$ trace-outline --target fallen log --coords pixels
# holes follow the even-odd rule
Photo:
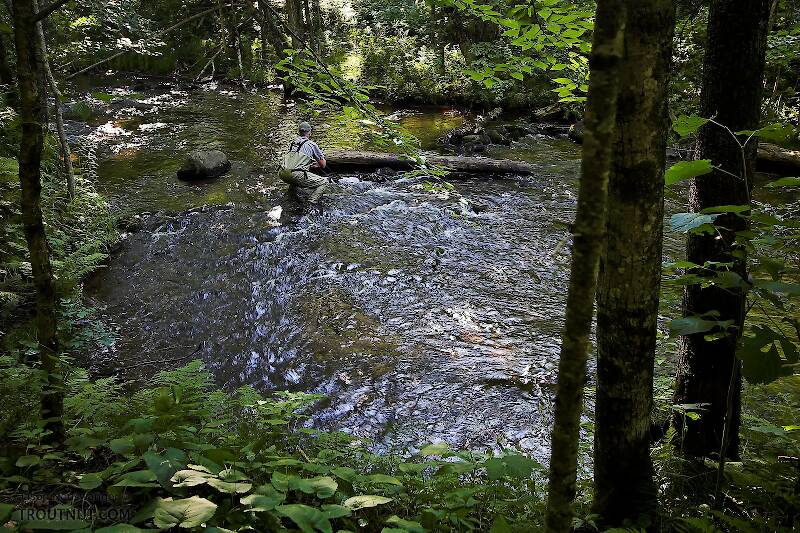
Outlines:
[[[483,157],[451,156],[436,155],[425,155],[425,163],[446,167],[458,173],[468,173],[523,174],[527,175],[536,173],[537,167],[530,163],[501,159],[494,159]],[[396,154],[360,151],[331,151],[326,154],[326,159],[331,171],[363,170],[378,168],[390,168],[396,170],[410,170],[416,167],[414,161],[401,154]]]
[[[800,150],[793,150],[782,148],[774,144],[761,143],[758,148],[757,163],[759,170],[772,170],[782,172],[789,172],[796,173],[800,172]]]

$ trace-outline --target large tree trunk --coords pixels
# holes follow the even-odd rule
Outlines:
[[[43,128],[47,121],[42,53],[38,46],[35,24],[35,0],[14,0],[13,7],[19,94],[19,110],[22,132],[19,157],[19,175],[21,190],[21,209],[24,228],[29,249],[34,282],[37,292],[37,309],[36,322],[41,364],[43,370],[47,375],[42,392],[42,417],[46,422],[45,428],[51,431],[50,440],[56,442],[63,441],[64,429],[61,417],[63,412],[63,379],[59,362],[59,347],[57,338],[56,301],[52,270],[40,203],[41,189],[41,160],[43,144]]]
[[[738,457],[741,376],[735,350],[744,320],[746,296],[741,290],[693,285],[686,288],[684,299],[684,316],[700,315],[713,310],[720,312],[718,320],[733,320],[738,328],[719,340],[705,341],[703,333],[683,337],[680,349],[675,398],[677,404],[707,404],[699,420],[693,423],[677,416],[676,425],[687,432],[682,440],[684,453],[700,456],[721,452],[732,458]],[[702,114],[735,131],[757,128],[760,116],[762,85],[770,4],[769,0],[714,0],[710,6],[701,98]],[[755,141],[750,142],[743,152],[727,130],[709,123],[701,130],[699,154],[727,172],[716,171],[693,180],[690,189],[689,208],[695,212],[712,206],[749,204],[757,145]],[[702,265],[707,261],[734,262],[734,270],[747,280],[746,256],[731,256],[735,231],[746,229],[744,219],[730,215],[718,217],[716,224],[720,236],[690,235],[687,244],[687,260]],[[727,418],[730,437],[723,450],[723,434]],[[730,406],[727,396],[733,386]]]
[[[546,517],[546,532],[565,533],[572,528],[572,502],[576,494],[577,459],[580,417],[583,405],[583,389],[586,379],[586,366],[599,260],[605,233],[605,214],[608,178],[612,155],[612,142],[614,132],[626,7],[624,0],[598,0],[592,52],[590,58],[590,83],[586,111],[582,163],[582,170],[574,229],[570,280],[557,383],[554,425],[552,433],[549,487]]]
[[[609,184],[607,216],[607,239],[601,260],[597,300],[597,380],[595,413],[594,512],[600,515],[604,526],[622,526],[624,519],[635,519],[641,515],[655,517],[657,513],[657,491],[654,483],[649,438],[662,256],[664,167],[668,129],[667,94],[675,19],[674,0],[627,0],[627,20],[620,92],[618,99],[614,157]]]

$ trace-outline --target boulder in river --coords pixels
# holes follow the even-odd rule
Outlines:
[[[185,180],[195,180],[215,178],[224,174],[229,171],[231,167],[231,163],[225,153],[219,150],[198,150],[190,153],[182,167],[177,172],[178,178]]]
[[[579,120],[570,127],[568,134],[569,138],[578,143],[582,143],[584,135],[584,124],[583,120]]]

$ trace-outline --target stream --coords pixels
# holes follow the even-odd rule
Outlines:
[[[71,134],[97,143],[99,189],[117,211],[141,221],[141,229],[127,235],[112,261],[86,284],[85,295],[118,333],[117,343],[90,363],[94,369],[113,369],[143,361],[173,361],[195,351],[226,389],[248,384],[261,391],[288,390],[324,393],[328,397],[314,408],[311,425],[371,439],[378,450],[444,440],[456,446],[472,448],[518,446],[542,462],[548,460],[552,404],[569,269],[569,244],[564,223],[573,219],[581,148],[566,139],[532,134],[509,146],[492,148],[487,155],[530,161],[539,169],[535,176],[453,181],[457,192],[425,189],[419,179],[398,178],[382,181],[372,174],[350,175],[333,187],[324,199],[324,214],[288,218],[280,213],[286,189],[271,169],[302,117],[295,107],[285,107],[277,93],[236,91],[212,84],[192,89],[165,84],[139,82],[140,88],[118,83],[90,88],[103,94],[105,112],[87,123],[69,122]],[[397,111],[392,115],[420,138],[425,149],[435,148],[437,139],[469,117],[447,107]],[[230,173],[209,183],[180,183],[174,175],[187,153],[194,148],[220,148],[235,162]],[[323,148],[371,148],[360,127],[339,116],[317,116],[315,138]],[[159,366],[144,366],[135,371],[146,376]],[[667,249],[678,250],[677,236]]]

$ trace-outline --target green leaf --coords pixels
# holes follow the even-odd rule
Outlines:
[[[703,214],[711,214],[715,213],[720,214],[726,213],[741,214],[746,212],[752,209],[750,205],[723,205],[721,206],[716,206],[705,208],[700,212]]]
[[[488,478],[493,481],[497,480],[501,478],[505,475],[506,468],[505,464],[501,458],[495,458],[490,459],[485,462],[484,466],[486,469]]]
[[[800,177],[785,177],[771,182],[766,185],[766,186],[771,188],[776,187],[800,187]]]
[[[204,484],[208,481],[211,475],[207,473],[191,469],[177,471],[169,480],[174,484],[174,487],[192,487]]]
[[[719,327],[726,329],[735,323],[733,320],[718,321],[719,320],[709,320],[698,317],[685,317],[672,320],[669,325],[670,330],[673,334],[683,336],[706,332]]]
[[[524,81],[524,77],[522,73],[514,71],[513,71],[509,73],[511,77],[520,81]]]
[[[110,441],[109,446],[111,450],[120,455],[128,455],[134,451],[135,447],[132,438],[118,438]]]
[[[386,520],[386,523],[391,525],[396,526],[407,532],[412,533],[425,533],[425,529],[419,522],[402,519],[396,515],[392,515],[391,517]]]
[[[323,504],[321,507],[324,516],[329,519],[333,519],[350,516],[353,513],[350,509],[341,505],[333,504]]]
[[[758,288],[775,293],[783,294],[789,296],[800,296],[800,284],[793,284],[780,281],[766,281],[758,280],[754,282]]]
[[[681,138],[695,132],[709,121],[709,119],[703,118],[696,115],[683,115],[676,118],[672,125],[673,129]]]
[[[168,490],[172,489],[173,482],[171,479],[175,473],[183,468],[187,460],[186,454],[182,451],[174,448],[169,448],[162,454],[157,453],[150,450],[146,451],[142,456],[149,469],[155,473],[157,480],[161,486]]]
[[[794,344],[780,334],[764,326],[753,326],[749,333],[741,338],[736,354],[742,361],[742,373],[749,383],[769,383],[783,376],[791,375],[793,371],[791,365],[796,364],[800,356]],[[778,344],[782,348],[783,358],[778,350]]]
[[[670,217],[670,224],[673,230],[685,233],[704,225],[713,223],[719,215],[715,214],[685,213],[676,213]]]
[[[713,167],[710,160],[696,160],[694,161],[681,161],[671,166],[665,173],[665,185],[669,186],[684,180],[693,178],[713,172]]]
[[[14,508],[14,504],[0,503],[0,524],[5,524],[8,520],[13,512]]]
[[[222,493],[231,494],[243,494],[248,492],[252,489],[252,484],[248,482],[229,482],[214,478],[207,478],[207,484]]]
[[[23,468],[40,464],[41,462],[41,457],[34,455],[29,455],[25,456],[22,456],[18,458],[15,464],[18,468]]]
[[[191,528],[200,526],[213,517],[218,506],[207,499],[195,496],[189,498],[174,500],[163,500],[159,501],[155,509],[154,516],[154,522],[157,527],[165,529],[177,526],[184,528]]]
[[[452,455],[452,450],[446,442],[440,442],[442,443],[430,444],[425,446],[419,451],[420,455],[425,456],[439,456],[446,457]]]
[[[540,466],[538,462],[533,459],[517,454],[503,456],[503,460],[507,467],[508,472],[511,476],[522,479],[526,479],[530,477],[535,467]]]
[[[248,477],[241,471],[229,468],[221,471],[218,475],[221,480],[228,482],[234,482],[249,481]]]
[[[322,512],[316,508],[301,504],[280,505],[275,509],[279,514],[288,518],[294,522],[304,533],[313,533],[317,530],[326,533],[330,533],[332,530],[331,524]]]
[[[505,518],[501,515],[496,515],[491,528],[490,533],[512,533],[511,527],[510,527]]]
[[[285,494],[279,492],[268,486],[258,488],[256,493],[243,497],[240,502],[248,506],[247,511],[261,512],[270,511],[274,509],[285,500]]]
[[[79,483],[80,487],[85,490],[92,490],[97,488],[102,485],[103,480],[98,474],[94,473],[88,473],[81,476]]]
[[[374,507],[391,502],[394,499],[376,495],[360,495],[349,498],[344,501],[344,505],[352,510],[356,510]]]
[[[135,471],[124,474],[114,486],[119,487],[156,487],[161,486],[156,482],[156,476],[151,470],[140,470],[139,471]]]
[[[787,432],[782,427],[771,425],[765,425],[761,426],[750,427],[749,429],[760,433],[775,435],[780,436],[785,436]]]
[[[778,145],[787,146],[793,144],[796,136],[796,130],[791,124],[773,123],[755,131],[749,130],[735,132],[740,135],[745,135],[749,136],[753,134],[762,140],[771,142]]]

